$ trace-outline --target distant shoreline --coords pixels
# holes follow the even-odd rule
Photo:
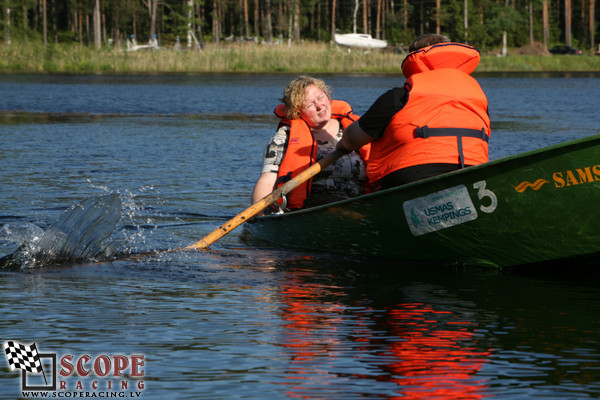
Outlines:
[[[24,44],[0,45],[0,74],[49,74],[53,73],[68,74],[152,74],[253,73],[328,74],[401,74],[401,64],[406,55],[390,50],[366,52],[359,50],[350,50],[329,44],[309,42],[290,46],[281,45],[231,44],[221,45],[207,44],[202,51],[194,50],[175,50],[167,48],[129,52],[119,49],[103,49],[99,50],[77,45],[58,45]],[[600,72],[600,56],[578,55],[512,55],[510,49],[507,57],[483,55],[475,73],[509,73]]]

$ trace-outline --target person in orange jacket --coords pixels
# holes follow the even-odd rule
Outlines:
[[[375,189],[384,189],[404,184],[488,161],[488,142],[490,134],[490,123],[487,98],[476,80],[470,76],[480,61],[479,50],[464,44],[451,42],[445,35],[426,34],[413,41],[409,48],[410,52],[402,63],[402,68],[406,81],[403,87],[391,89],[378,98],[360,120],[350,125],[344,132],[342,139],[337,145],[338,150],[352,151],[371,142],[371,149],[367,173],[367,177]]]
[[[284,91],[283,104],[276,106],[275,113],[280,119],[277,132],[267,147],[262,172],[254,188],[252,195],[252,203],[257,202],[276,188],[288,181],[317,161],[331,153],[342,136],[343,129],[358,119],[347,102],[331,99],[331,89],[321,80],[306,76],[301,76],[288,84]],[[363,194],[365,190],[365,160],[368,156],[368,145],[358,152],[349,152],[332,165],[324,169],[316,176],[293,190],[287,195],[286,203],[280,206],[289,210],[304,208],[327,203]]]

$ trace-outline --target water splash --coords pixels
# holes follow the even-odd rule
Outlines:
[[[20,246],[28,242],[35,242],[39,241],[44,233],[44,230],[33,223],[25,222],[23,223],[5,224],[0,229],[0,242],[14,243]]]
[[[110,261],[151,256],[155,257],[180,250],[180,238],[168,230],[194,225],[199,220],[231,219],[229,216],[218,217],[195,213],[169,212],[164,210],[164,202],[156,202],[158,191],[150,186],[141,187],[135,193],[128,190],[110,192],[108,187],[92,186],[95,189],[104,191],[108,194],[88,198],[68,208],[55,223],[45,230],[31,223],[7,224],[0,226],[0,243],[5,242],[19,247],[11,254],[0,258],[0,269],[25,270],[53,265]]]
[[[23,269],[41,267],[52,264],[69,263],[83,260],[88,261],[102,260],[110,258],[123,243],[112,238],[123,211],[123,203],[118,192],[105,195],[88,198],[66,210],[56,222],[46,232],[31,227],[19,230],[11,230],[17,233],[15,239],[23,241],[18,250],[11,254],[0,259],[0,268]],[[7,227],[3,230],[10,231],[11,227]]]

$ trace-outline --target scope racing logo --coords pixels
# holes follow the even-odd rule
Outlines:
[[[63,355],[59,358],[56,353],[40,353],[35,342],[28,346],[12,340],[4,343],[6,358],[11,371],[21,369],[21,385],[22,397],[37,398],[55,397],[62,398],[141,398],[145,387],[144,376],[144,368],[145,361],[143,355],[111,355],[103,354],[93,357],[86,354],[77,357],[70,354]]]

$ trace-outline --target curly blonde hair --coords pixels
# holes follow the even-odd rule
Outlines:
[[[299,77],[291,81],[284,90],[283,96],[280,100],[286,105],[286,116],[290,119],[295,119],[299,118],[304,101],[306,88],[312,85],[323,91],[331,101],[332,89],[322,80],[308,76],[299,76]]]

